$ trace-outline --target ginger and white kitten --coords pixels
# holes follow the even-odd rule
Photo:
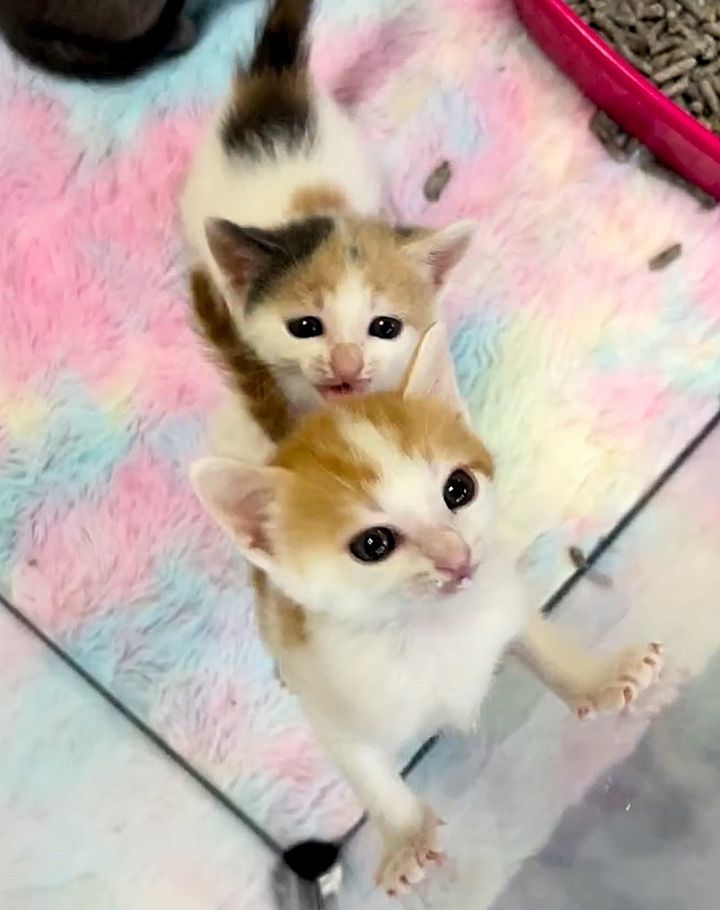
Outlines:
[[[442,860],[435,813],[415,795],[397,773],[397,750],[444,725],[468,730],[489,687],[497,661],[511,644],[518,644],[531,667],[582,716],[599,709],[619,710],[653,680],[661,662],[657,646],[635,650],[611,662],[592,659],[560,639],[554,627],[526,607],[515,568],[496,540],[493,521],[492,458],[467,423],[450,364],[444,332],[438,325],[427,332],[400,391],[347,397],[302,418],[266,467],[213,456],[199,461],[191,468],[192,482],[201,500],[254,567],[260,630],[288,686],[299,696],[310,723],[380,830],[384,847],[376,880],[388,893],[400,893],[423,878],[426,865]]]
[[[181,213],[194,271],[206,271],[229,308],[244,343],[258,361],[268,366],[293,410],[302,414],[340,393],[389,390],[398,384],[422,333],[436,318],[436,296],[470,242],[476,223],[464,220],[437,231],[393,226],[381,218],[382,187],[359,130],[332,98],[314,85],[308,69],[306,32],[312,0],[274,0],[248,72],[238,73],[229,97],[219,110],[196,152],[181,198]]]

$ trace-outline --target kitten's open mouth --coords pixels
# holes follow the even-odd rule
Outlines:
[[[459,592],[468,590],[473,585],[473,578],[471,576],[461,579],[460,581],[448,580],[437,583],[437,590],[442,594],[451,596]]]
[[[331,385],[320,385],[316,386],[319,393],[325,398],[332,398],[361,393],[367,388],[367,381],[357,381],[352,383],[347,382]]]
[[[460,582],[449,581],[442,583],[439,587],[440,594],[451,596],[459,592],[467,590],[471,584],[471,579],[465,579]]]

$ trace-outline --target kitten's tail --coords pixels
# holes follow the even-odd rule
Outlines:
[[[224,376],[228,387],[241,395],[253,417],[271,441],[277,443],[290,431],[292,423],[287,403],[268,367],[256,357],[242,337],[226,303],[215,289],[208,274],[204,271],[197,269],[190,274],[190,296],[196,327]]]
[[[313,0],[273,0],[249,68],[249,73],[254,75],[269,71],[280,73],[305,70],[307,66],[308,52],[306,37],[308,23],[311,15]]]
[[[233,96],[222,125],[221,137],[226,153],[252,156],[273,155],[280,144],[290,151],[306,146],[313,138],[312,90],[308,67],[307,27],[312,9],[312,0],[273,0],[248,69],[237,72]]]

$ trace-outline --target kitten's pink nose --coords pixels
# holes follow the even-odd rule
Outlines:
[[[474,573],[474,569],[471,563],[469,556],[450,563],[435,563],[435,567],[438,571],[447,576],[449,581],[459,584],[464,581],[471,578]]]
[[[470,548],[464,540],[452,530],[429,532],[423,541],[423,548],[427,556],[431,559],[436,570],[444,575],[451,581],[458,583],[470,578],[474,573],[474,568],[472,564],[472,554]]]
[[[351,381],[357,378],[362,371],[364,363],[362,350],[359,345],[352,343],[340,343],[333,346],[330,353],[330,364],[334,377],[341,381]]]

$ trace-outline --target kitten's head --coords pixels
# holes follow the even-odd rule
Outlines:
[[[492,544],[491,458],[467,424],[447,352],[444,332],[436,325],[425,336],[400,391],[345,398],[303,418],[268,466],[249,465],[228,459],[206,458],[194,463],[191,474],[197,494],[251,562],[268,572],[280,589],[303,606],[356,618],[384,617],[388,612],[451,602],[455,594],[471,585]]]
[[[467,247],[476,225],[465,220],[438,231],[392,227],[385,222],[359,218],[317,216],[291,222],[275,231],[240,226],[215,218],[206,223],[209,247],[226,280],[226,293],[243,335],[261,359],[273,367],[287,393],[292,385],[294,402],[308,410],[325,399],[351,392],[387,391],[397,386],[423,332],[435,321],[435,295]]]

